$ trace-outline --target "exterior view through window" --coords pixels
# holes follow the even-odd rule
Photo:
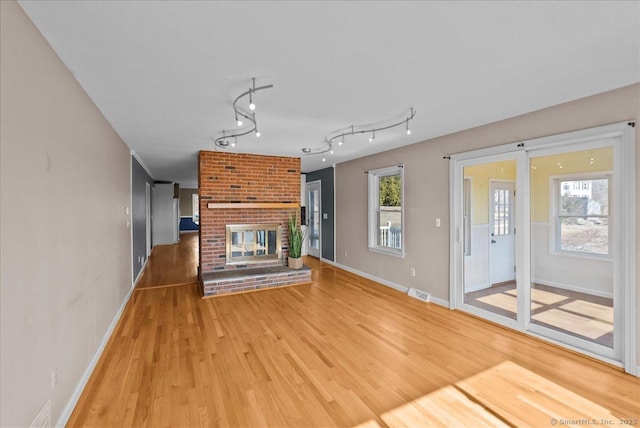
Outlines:
[[[556,250],[561,251],[579,252],[597,255],[609,255],[609,179],[605,177],[589,179],[571,179],[557,178],[556,184],[559,197],[558,203],[558,212],[556,222]]]
[[[369,171],[369,248],[387,253],[403,255],[403,226],[402,222],[403,216],[402,208],[403,182],[403,172],[401,166],[392,167]]]

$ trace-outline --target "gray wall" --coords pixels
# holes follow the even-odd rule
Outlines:
[[[328,219],[322,219],[322,237],[321,241],[322,245],[322,249],[321,254],[322,258],[332,261],[334,261],[334,229],[335,225],[334,210],[334,168],[331,167],[312,172],[306,173],[306,183],[321,180],[321,202],[322,214],[327,213]]]
[[[0,405],[0,427],[28,427],[46,401],[51,399],[52,419],[51,426],[61,426],[66,421],[60,419],[75,392],[132,288],[130,209],[131,201],[131,152],[16,2],[0,0],[0,233]],[[52,388],[52,371],[57,371],[58,384]]]
[[[139,163],[135,157],[132,157],[132,218],[133,252],[132,256],[133,270],[133,278],[137,279],[146,258],[146,183],[149,183],[151,188],[153,187],[153,180],[146,171]]]

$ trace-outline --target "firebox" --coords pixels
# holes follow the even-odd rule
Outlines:
[[[282,227],[277,224],[250,224],[246,225],[226,225],[226,263],[231,265],[238,264],[248,264],[261,263],[278,260],[281,256],[282,238]]]

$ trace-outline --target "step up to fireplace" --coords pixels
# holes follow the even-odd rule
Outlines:
[[[200,285],[202,293],[204,297],[233,293],[243,292],[290,285],[302,284],[311,282],[311,269],[305,265],[302,269],[291,269],[285,266],[274,266],[276,267],[253,268],[245,268],[241,269],[225,270],[203,273],[200,276]]]

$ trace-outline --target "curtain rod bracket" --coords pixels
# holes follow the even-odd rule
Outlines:
[[[445,160],[448,160],[452,158],[449,156],[443,156],[444,161]]]
[[[635,122],[631,121],[633,122],[628,122],[627,125],[633,127],[635,127]]]

